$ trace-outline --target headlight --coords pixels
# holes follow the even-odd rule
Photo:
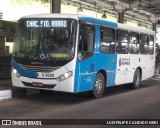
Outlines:
[[[17,76],[18,77],[20,77],[21,76],[16,69],[13,68],[12,67],[11,72]]]
[[[63,74],[58,77],[57,79],[59,82],[64,80],[72,76],[73,75],[73,71],[69,71],[69,72]]]

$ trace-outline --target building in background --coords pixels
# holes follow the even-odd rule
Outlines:
[[[0,0],[0,12],[4,13],[3,14],[3,18],[2,18],[3,20],[12,21],[16,21],[21,17],[27,15],[42,13],[49,13],[50,11],[50,0]]]
[[[0,55],[3,56],[7,56],[12,53],[13,49],[14,37],[15,34],[17,21],[22,17],[26,15],[36,14],[41,13],[49,13],[50,11],[50,0],[0,0]]]
[[[0,55],[7,55],[12,54],[13,48],[14,37],[15,35],[16,30],[17,22],[6,21],[4,20],[0,20]]]

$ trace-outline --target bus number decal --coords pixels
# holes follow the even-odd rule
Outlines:
[[[53,78],[54,76],[54,74],[48,73],[42,73],[42,77],[46,77],[51,78],[49,77]]]

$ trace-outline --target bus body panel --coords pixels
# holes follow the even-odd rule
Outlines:
[[[128,83],[132,83],[133,81],[134,74],[136,69],[139,68],[140,68],[141,71],[142,69],[141,80],[144,80],[153,76],[154,74],[154,69],[155,65],[154,60],[154,55],[142,55],[136,54],[138,55],[129,54],[125,55],[125,56],[121,54],[117,55],[117,65],[116,78],[116,82],[115,80],[116,85]]]
[[[116,79],[115,81],[116,85],[127,83],[129,83],[133,82],[133,79],[134,73],[137,67],[139,67],[139,55],[135,55],[127,54],[128,55],[122,54],[118,54],[117,57],[117,66],[116,75]]]
[[[75,69],[75,59],[66,65],[52,72],[49,73],[54,74],[54,78],[47,78],[42,77],[42,74],[44,74],[44,72],[37,72],[34,78],[30,73],[29,73],[19,66],[18,65],[13,59],[12,62],[12,67],[18,71],[21,76],[19,78],[14,74],[12,72],[12,82],[13,86],[19,87],[30,88],[42,89],[49,90],[61,91],[70,92],[74,92],[74,81],[75,77],[73,77],[75,73],[74,72],[76,72],[72,69]],[[73,76],[63,81],[59,82],[57,79],[57,77],[69,71],[73,71],[73,72]],[[57,85],[53,88],[41,88],[32,86],[33,83],[41,83],[45,86],[46,85]],[[30,84],[30,86],[26,86],[25,87],[24,82],[27,84]]]
[[[154,74],[155,63],[155,59],[154,55],[141,55],[140,60],[141,61],[140,66],[142,69],[142,80],[144,80],[153,76]]]
[[[11,71],[12,82],[12,86],[20,87],[19,86],[19,78],[12,72]]]
[[[12,64],[12,68],[16,69],[20,75],[29,77],[36,78],[37,77],[37,73],[32,71],[27,71],[24,69],[18,64],[16,62],[13,58],[11,64]]]
[[[96,73],[95,72],[95,55],[90,58],[78,63],[79,65],[79,92],[85,91],[92,90],[93,82],[94,82],[94,78]]]
[[[80,93],[82,91],[92,90],[93,89],[94,79],[97,73],[98,72],[103,70],[106,74],[106,86],[113,86],[115,83],[115,78],[116,72],[115,74],[116,68],[116,63],[117,55],[115,54],[101,54],[100,51],[99,46],[100,48],[100,25],[107,26],[115,28],[117,28],[117,24],[112,22],[100,20],[98,19],[92,18],[92,20],[87,17],[79,17],[79,20],[86,22],[90,22],[91,24],[95,25],[96,29],[96,32],[94,46],[94,53],[92,57],[87,60],[84,60],[84,63],[83,61],[78,63],[80,65],[78,70],[80,71],[79,78],[80,83],[79,81],[80,86],[79,89]]]
[[[12,79],[13,77],[12,84],[13,86],[25,88],[31,88],[38,89],[49,90],[60,91],[69,92],[73,92],[74,84],[74,78],[73,76],[63,81],[59,82],[55,79],[38,79],[26,77],[21,76],[20,78],[19,78],[12,73]],[[44,85],[43,88],[37,86],[35,87],[31,85],[34,83],[42,83]],[[47,85],[56,85],[52,88],[48,88],[44,87]],[[28,86],[26,85],[27,83],[28,85]]]
[[[19,87],[35,88],[42,89],[38,87],[39,86],[35,87],[33,86],[31,87],[26,85],[29,84],[32,85],[32,83],[41,83],[45,86],[46,85],[55,85],[55,86],[52,90],[52,87],[50,90],[60,91],[59,82],[57,80],[53,79],[42,79],[44,80],[40,79],[30,78],[21,76],[19,79]],[[48,88],[43,88],[43,89],[48,90]],[[25,83],[26,83],[28,84],[24,84]]]
[[[96,45],[95,49],[96,49],[95,53],[94,53],[96,56],[95,65],[96,69],[96,73],[100,71],[104,71],[106,74],[106,79],[105,77],[106,83],[106,87],[112,86],[115,85],[116,68],[117,56],[116,54],[105,54],[100,52],[100,34],[97,34]],[[105,25],[111,27],[117,28],[117,25],[113,23],[107,22],[109,23],[102,22],[102,25]],[[100,23],[99,25],[97,20],[96,23],[97,25],[98,23],[97,27],[96,31],[98,32],[96,33],[100,33]]]
[[[112,86],[115,85],[116,69],[117,55],[115,54],[106,54],[96,53],[96,72],[103,71],[105,71],[106,75],[106,87]]]
[[[155,59],[155,49],[153,55],[146,54],[129,54],[131,53],[125,54],[117,54],[117,64],[116,75],[116,79],[115,81],[116,85],[128,83],[132,83],[133,81],[134,74],[136,69],[139,68],[142,70],[141,79],[142,80],[144,80],[153,76],[154,75]],[[132,26],[116,23],[118,24],[118,29],[125,30],[129,32],[134,32],[152,35],[155,37],[155,32],[142,28],[140,28]],[[155,46],[155,42],[154,40],[154,44]]]

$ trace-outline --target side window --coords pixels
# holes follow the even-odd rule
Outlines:
[[[117,33],[117,41],[116,48],[116,52],[120,54],[127,54],[128,52],[128,41],[129,43],[128,39],[129,41],[129,36],[128,31],[120,30],[118,30]]]
[[[130,37],[129,50],[130,54],[138,54],[139,52],[139,34],[134,32],[130,32]]]
[[[114,28],[102,27],[100,29],[101,34],[100,49],[101,53],[115,53],[115,29]]]
[[[148,54],[148,50],[149,52],[148,47],[148,35],[144,34],[141,34],[140,37],[140,53],[143,54]]]
[[[154,54],[154,37],[150,35],[149,36],[149,54],[152,54],[150,55]]]
[[[80,53],[79,56],[81,59],[78,59],[81,61],[92,56],[93,55],[94,47],[95,30],[95,26],[90,24],[86,24],[85,22],[80,22],[79,35],[79,39],[78,52]]]

